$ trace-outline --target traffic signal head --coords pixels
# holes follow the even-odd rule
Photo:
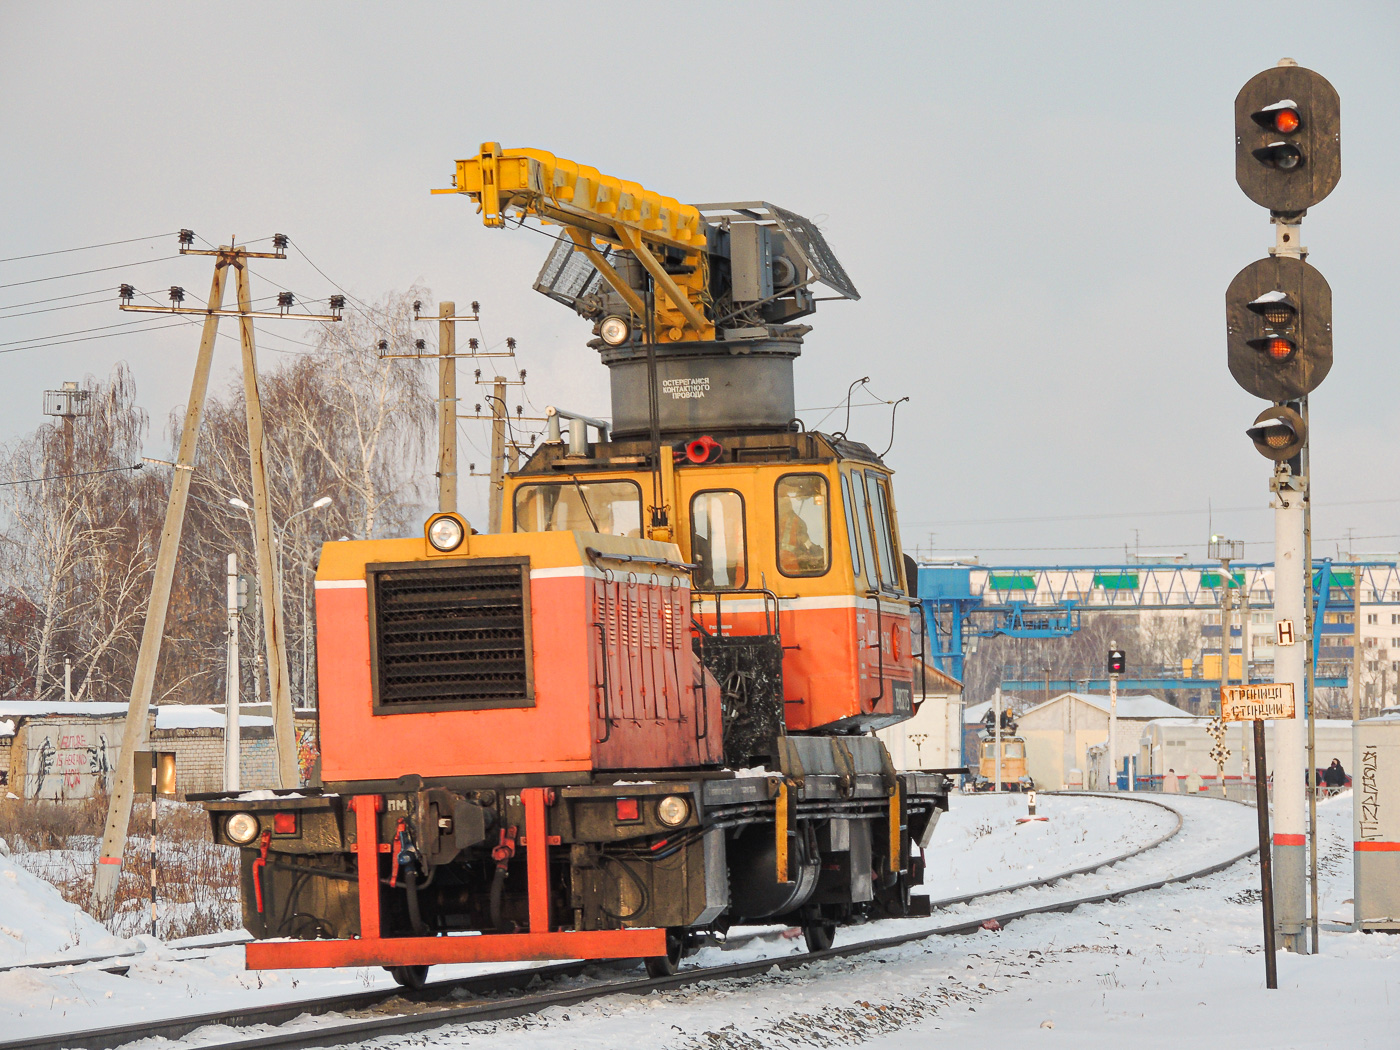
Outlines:
[[[1331,84],[1318,73],[1292,64],[1277,66],[1257,74],[1241,90],[1235,101],[1236,179],[1248,198],[1278,214],[1295,216],[1328,196],[1340,178],[1339,125],[1339,96]]]
[[[1285,406],[1275,406],[1260,413],[1253,426],[1246,431],[1259,453],[1276,462],[1283,462],[1293,458],[1300,452],[1306,441],[1307,432],[1306,425],[1297,411]]]
[[[1125,672],[1126,664],[1125,655],[1122,650],[1112,649],[1108,655],[1108,673],[1112,675],[1120,675]]]
[[[1319,386],[1332,365],[1331,290],[1322,274],[1302,260],[1275,256],[1252,263],[1235,276],[1227,291],[1227,332],[1229,369],[1240,386],[1253,395],[1275,402],[1293,401]]]

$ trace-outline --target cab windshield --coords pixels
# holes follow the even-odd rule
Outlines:
[[[620,536],[641,537],[641,488],[633,481],[580,481],[523,485],[516,490],[514,497],[515,532],[588,531]]]

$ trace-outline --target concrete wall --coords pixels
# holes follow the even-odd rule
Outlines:
[[[87,799],[108,790],[120,754],[123,720],[119,717],[53,716],[19,720],[14,738],[0,738],[0,761],[6,771],[14,771],[4,789],[26,798],[61,800]],[[223,791],[224,737],[222,727],[150,730],[150,748],[175,754],[177,795]],[[243,726],[240,736],[240,787],[245,790],[272,787],[276,781],[276,755],[270,726]],[[308,782],[319,757],[316,720],[297,718],[298,754],[303,783]]]
[[[877,731],[876,736],[886,744],[896,769],[902,770],[955,768],[960,765],[962,713],[961,696],[945,694],[928,694],[911,718],[895,726]]]

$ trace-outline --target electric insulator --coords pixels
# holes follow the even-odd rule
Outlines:
[[[329,299],[329,303],[330,309],[334,312],[339,312],[343,310],[345,305],[345,295],[332,295]]]
[[[479,348],[479,342],[477,338],[470,338],[468,341],[469,347],[474,353]]]
[[[420,312],[422,304],[421,300],[414,300],[413,305],[413,309],[416,317]]]
[[[179,286],[171,286],[169,290],[169,297],[172,304],[178,304],[183,302],[185,297],[185,293],[183,288]]]
[[[415,342],[415,347],[418,351],[422,351],[426,349],[426,343],[424,338],[418,338]]]
[[[473,300],[471,304],[471,309],[473,314],[479,314],[480,309],[479,302]]]
[[[178,234],[178,242],[181,248],[190,247],[194,244],[194,234],[192,230],[186,229],[181,229]]]
[[[378,350],[382,352],[389,350],[389,345],[387,339],[380,339],[378,343]]]
[[[513,352],[516,347],[516,340],[512,337],[507,337],[506,343],[508,350]]]
[[[129,302],[134,298],[134,287],[130,284],[121,284],[119,287],[119,297],[123,300]]]
[[[288,291],[278,292],[277,303],[279,308],[285,310],[291,308],[294,304],[294,294]]]
[[[278,233],[280,234],[274,234],[272,240],[274,249],[279,252],[285,252],[289,243],[289,239],[287,235]]]

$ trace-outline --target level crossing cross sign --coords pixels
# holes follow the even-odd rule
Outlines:
[[[1296,718],[1294,684],[1290,682],[1250,685],[1226,686],[1221,689],[1221,721],[1230,722]]]

